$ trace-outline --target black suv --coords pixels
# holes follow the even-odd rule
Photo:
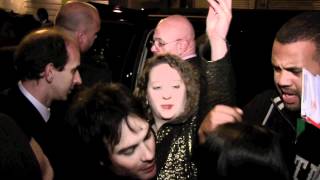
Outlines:
[[[129,88],[133,89],[137,75],[140,71],[146,59],[151,56],[149,42],[152,38],[154,28],[159,20],[171,14],[181,14],[187,16],[192,23],[195,29],[197,38],[205,32],[205,26],[207,9],[178,9],[162,10],[158,9],[140,10],[127,9],[116,6],[110,6],[96,3],[92,3],[99,11],[102,20],[101,29],[95,42],[89,53],[96,61],[106,61],[109,65],[112,72],[113,81],[125,83]],[[284,22],[300,11],[274,10],[241,10],[233,9],[233,18],[228,36],[232,61],[234,67],[237,83],[237,89],[238,105],[243,105],[249,101],[254,95],[267,88],[273,88],[273,75],[270,59],[272,43],[276,32]]]

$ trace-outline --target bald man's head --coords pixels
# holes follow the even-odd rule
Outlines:
[[[65,28],[69,30],[75,30],[79,28],[80,28],[80,26],[86,24],[84,25],[95,23],[94,21],[99,18],[100,20],[98,12],[96,8],[90,4],[83,2],[68,1],[65,5],[63,5],[56,16],[55,22],[55,26],[61,27]]]
[[[69,1],[65,4],[64,4],[58,12],[55,19],[55,27],[67,31],[72,32],[76,39],[82,52],[85,51],[91,47],[96,37],[96,33],[100,30],[100,19],[99,14],[96,8],[92,5],[84,2]]]
[[[192,25],[188,19],[184,16],[180,15],[172,15],[160,20],[160,22],[158,24],[156,29],[160,27],[164,28],[168,28],[168,30],[167,32],[177,37],[181,38],[194,39],[195,37],[194,29]]]
[[[179,56],[183,59],[188,56],[195,54],[195,34],[193,26],[187,18],[181,15],[171,15],[161,20],[156,26],[153,38],[154,42],[155,42],[151,49],[154,54],[160,54],[169,53],[174,54]]]

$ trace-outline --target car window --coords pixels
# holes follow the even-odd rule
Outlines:
[[[124,23],[113,21],[114,22],[101,22],[101,29],[95,42],[93,46],[90,50],[91,56],[94,60],[99,61],[106,62],[109,66],[112,71],[112,81],[116,82],[120,81],[124,65],[129,57],[129,50],[132,49],[133,41],[135,37],[137,32],[133,24],[122,22]]]
[[[135,80],[134,87],[136,87],[137,81],[137,80],[139,76],[142,72],[145,62],[146,64],[147,59],[149,59],[153,55],[150,49],[151,49],[151,45],[150,42],[153,38],[154,29],[150,29],[152,30],[147,31],[146,36],[146,42],[145,40],[144,44],[140,61],[139,62],[137,72],[137,78]]]

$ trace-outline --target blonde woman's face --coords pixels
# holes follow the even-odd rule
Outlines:
[[[149,76],[149,80],[147,88],[147,98],[150,104],[151,109],[155,119],[169,121],[177,117],[183,113],[185,108],[186,100],[186,87],[184,82],[177,70],[171,67],[167,64],[159,64],[151,69]]]

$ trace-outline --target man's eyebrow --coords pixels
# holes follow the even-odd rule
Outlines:
[[[287,71],[294,72],[298,72],[302,71],[302,68],[300,67],[286,67],[288,68],[283,68],[286,69]]]

